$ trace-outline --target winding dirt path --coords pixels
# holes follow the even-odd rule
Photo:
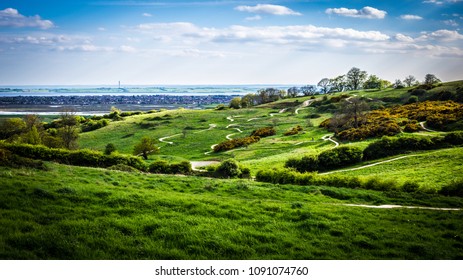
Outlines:
[[[295,110],[295,114],[298,114],[299,110],[304,109],[304,108],[309,106],[316,100],[314,99],[310,99],[305,101],[300,105],[302,106],[300,106]]]
[[[337,204],[340,205],[350,207],[375,208],[373,209],[393,209],[397,208],[414,209],[434,210],[435,211],[462,211],[463,209],[461,208],[444,208],[434,207],[414,206],[393,205],[373,205],[353,204]],[[331,204],[334,205],[338,205],[336,204]]]
[[[165,139],[168,139],[174,137],[182,135],[180,134],[182,133],[178,134],[177,134],[165,137],[159,138],[159,141],[165,143],[172,145],[174,144],[173,142],[165,141]]]
[[[334,143],[336,148],[337,147],[339,146],[339,143],[336,141],[332,139],[333,135],[329,134],[324,136],[323,135],[322,140],[326,141],[330,141]]]
[[[419,123],[422,129],[429,132],[439,132],[434,130],[429,129],[424,126],[425,122],[424,121]]]
[[[348,169],[338,170],[322,173],[319,174],[321,175],[326,175],[334,173],[345,172],[358,170],[371,167],[378,165],[395,161],[410,157],[415,157],[420,155],[405,155],[407,156],[402,156],[395,158],[378,162],[376,163],[366,165],[359,167]]]

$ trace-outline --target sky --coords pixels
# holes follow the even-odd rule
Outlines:
[[[315,84],[323,78],[332,78],[346,73],[354,66],[392,82],[412,74],[421,81],[428,72],[445,81],[463,79],[463,0],[341,1],[316,0],[296,1],[181,0],[167,1],[136,0],[128,1],[102,0],[1,0],[0,5],[0,85],[117,85],[118,81],[123,85],[203,85],[282,84],[294,85]]]

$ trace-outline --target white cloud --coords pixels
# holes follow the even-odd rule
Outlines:
[[[148,13],[143,13],[142,16],[147,17],[152,17],[152,14]]]
[[[135,47],[125,45],[121,45],[123,46],[120,46],[119,50],[123,52],[130,53],[134,53],[138,51],[134,48]]]
[[[257,21],[262,19],[262,17],[258,15],[257,15],[250,17],[246,17],[245,20],[248,21]]]
[[[454,20],[444,20],[443,23],[450,26],[455,27],[459,26],[459,24]]]
[[[448,42],[460,40],[463,40],[463,35],[459,33],[457,31],[442,29],[443,30],[438,30],[433,32],[427,33],[429,32],[422,32],[421,36],[416,39],[419,41],[439,41]]]
[[[388,12],[371,7],[367,6],[359,10],[355,9],[341,8],[329,8],[325,10],[325,13],[330,14],[334,14],[342,16],[358,18],[377,19],[384,19],[387,13]]]
[[[97,30],[102,32],[106,31],[106,28],[102,27],[98,27]]]
[[[14,27],[18,28],[25,27],[34,27],[42,29],[48,29],[54,27],[53,21],[47,20],[43,20],[39,15],[28,17],[21,15],[16,9],[10,8],[6,8],[8,9],[0,10],[0,27]]]
[[[81,45],[73,45],[59,46],[55,48],[56,50],[60,51],[64,51],[83,52],[110,52],[114,51],[114,48],[110,47],[106,47],[98,46],[91,44],[83,44]]]
[[[284,6],[279,5],[265,4],[258,4],[255,6],[238,6],[234,9],[242,12],[259,13],[277,15],[302,15],[301,13],[291,10],[291,9]]]
[[[407,15],[401,15],[400,18],[406,20],[420,20],[424,19],[420,16],[416,15],[405,14]]]
[[[415,41],[412,37],[402,34],[398,33],[397,35],[396,33],[395,39],[398,41],[402,42],[406,42],[410,43]]]
[[[423,3],[426,3],[438,5],[443,5],[445,3],[455,3],[462,2],[463,0],[425,0],[427,1],[423,1]]]

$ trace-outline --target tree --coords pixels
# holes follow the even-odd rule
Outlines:
[[[403,81],[403,82],[407,87],[411,87],[417,80],[416,79],[413,75],[408,75]]]
[[[230,101],[229,108],[238,109],[240,109],[241,105],[241,97],[236,97],[234,98]]]
[[[354,67],[350,69],[346,75],[346,80],[348,87],[352,90],[356,90],[360,88],[360,87],[367,77],[367,73],[366,71],[362,71],[358,68]]]
[[[251,107],[255,105],[255,98],[256,98],[255,94],[249,93],[251,94],[247,94],[241,98],[241,107],[243,108],[247,108]]]
[[[26,123],[20,118],[10,118],[0,123],[0,139],[7,139],[15,135],[23,133],[26,129]]]
[[[353,119],[353,127],[358,128],[361,120],[365,111],[369,110],[369,106],[362,98],[356,97],[352,97],[354,98],[349,98],[344,100],[341,104],[341,112],[349,119]]]
[[[393,85],[393,86],[395,89],[399,89],[404,87],[404,85],[400,79],[396,79]]]
[[[345,75],[341,75],[329,80],[330,81],[330,92],[341,92],[345,90],[346,86],[346,84]]]
[[[32,126],[32,128],[22,137],[24,142],[28,144],[36,145],[41,144],[41,138],[36,126]]]
[[[300,89],[296,87],[292,87],[288,89],[287,92],[289,97],[294,98],[298,96],[300,92]]]
[[[65,109],[60,115],[58,134],[62,140],[65,148],[70,149],[75,149],[78,147],[77,140],[79,136],[78,133],[78,129],[77,125],[78,123],[78,119],[76,116],[74,111],[69,109]]]
[[[315,86],[311,85],[308,85],[301,87],[301,90],[304,96],[309,96],[313,95],[317,92],[317,88]]]
[[[441,82],[441,80],[437,78],[434,74],[426,74],[424,82],[425,85],[430,85]]]
[[[157,153],[159,152],[159,148],[155,145],[155,141],[152,139],[148,137],[143,137],[140,142],[134,148],[134,155],[141,155],[146,160],[148,159],[148,155],[151,154]]]
[[[375,75],[370,75],[366,81],[364,82],[363,87],[365,89],[380,89],[381,87],[381,79]]]
[[[318,84],[316,85],[321,88],[322,93],[325,94],[329,92],[330,86],[330,79],[326,78],[322,78],[324,79],[320,80]]]
[[[112,143],[108,143],[105,148],[104,153],[105,155],[109,155],[116,151],[116,148],[114,144]]]

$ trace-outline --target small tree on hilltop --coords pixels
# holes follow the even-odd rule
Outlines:
[[[417,80],[416,79],[413,75],[410,75],[406,77],[403,82],[407,87],[411,87]]]
[[[434,74],[426,74],[424,82],[425,85],[430,85],[441,82],[441,80],[437,78]]]
[[[148,159],[148,155],[151,154],[158,153],[159,149],[155,144],[154,140],[148,137],[143,137],[140,142],[134,148],[134,155],[141,155],[146,160]]]
[[[324,94],[328,93],[330,88],[330,79],[326,78],[322,78],[324,79],[320,80],[318,84],[316,85],[321,88],[321,92]]]
[[[365,71],[360,70],[359,68],[354,67],[350,69],[346,75],[346,80],[348,87],[352,90],[356,90],[360,88],[360,87],[366,79],[367,77],[367,72]]]

